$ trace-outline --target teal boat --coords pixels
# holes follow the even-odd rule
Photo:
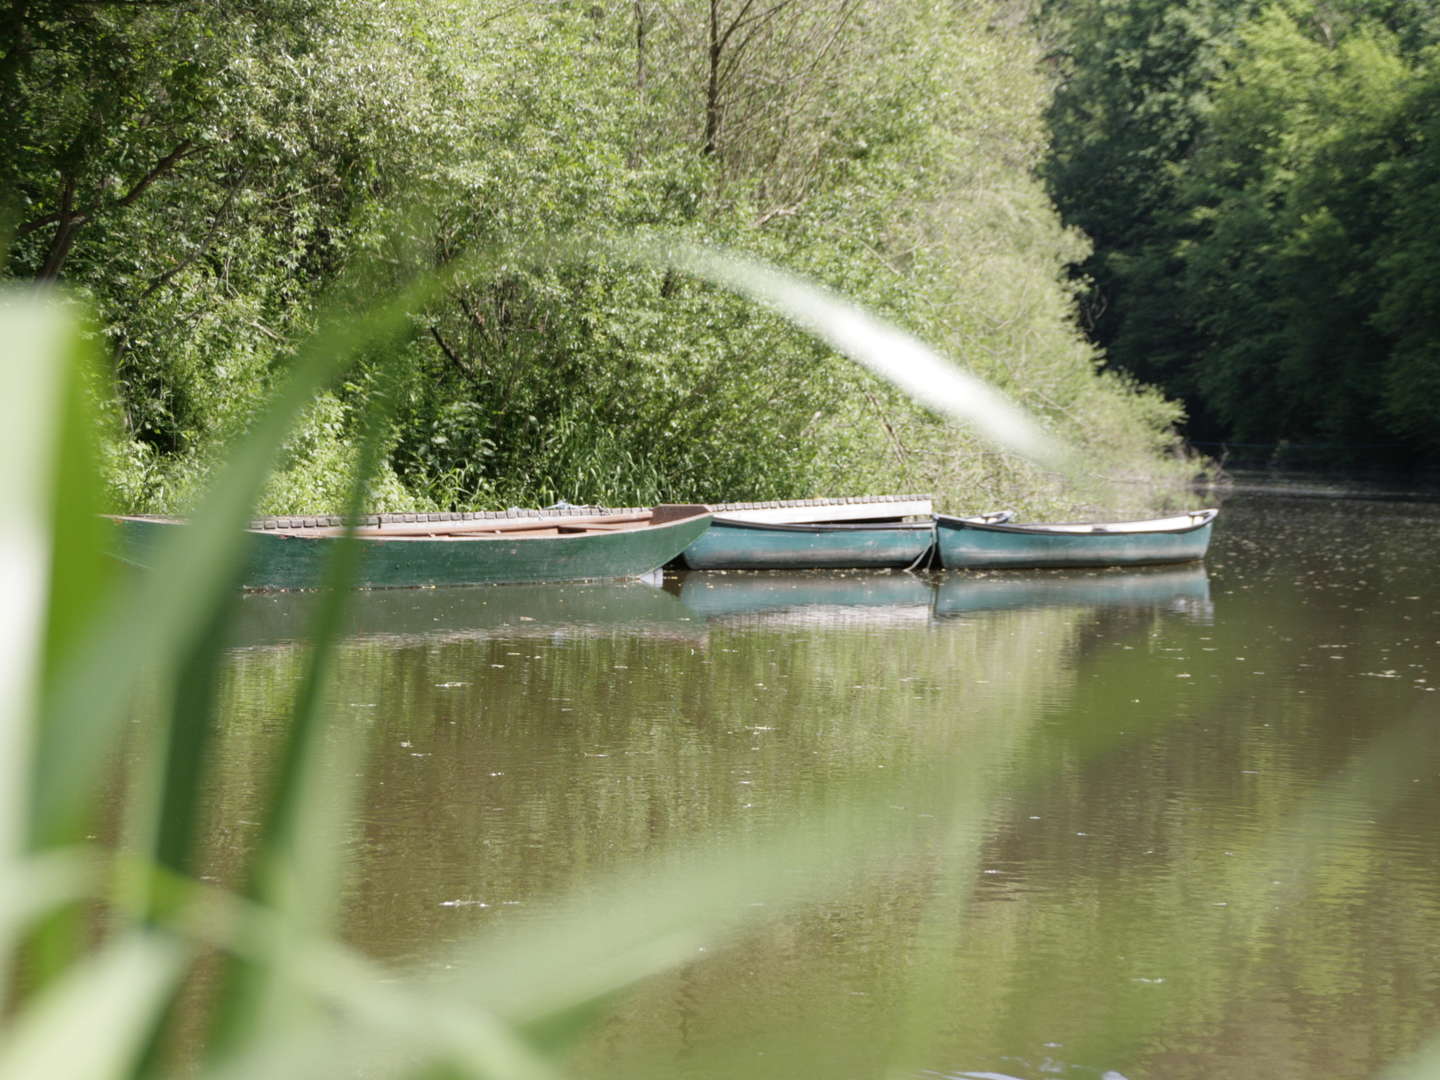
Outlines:
[[[652,509],[599,513],[570,510],[552,510],[514,514],[373,515],[357,525],[356,534],[362,550],[356,586],[375,588],[623,579],[647,575],[673,559],[708,528],[712,516],[703,505],[669,505]],[[336,539],[344,534],[344,522],[335,518],[280,518],[251,523],[249,560],[242,587],[254,590],[306,589],[321,586]],[[168,536],[185,526],[174,518],[116,517],[115,556],[126,562],[150,569],[163,562]]]
[[[710,528],[685,549],[680,559],[686,567],[696,570],[866,569],[913,567],[923,561],[933,545],[934,531],[933,521],[854,524],[767,524],[714,518]]]
[[[937,545],[940,566],[948,569],[1029,568],[1145,565],[1194,561],[1204,557],[1218,510],[1206,509],[1160,519],[1112,523],[1019,524],[936,515]]]
[[[710,528],[685,550],[679,561],[684,567],[695,570],[911,569],[926,563],[934,542],[934,522],[930,500],[915,496],[886,496],[768,503],[712,505],[715,516]],[[988,518],[1008,520],[1009,511]]]

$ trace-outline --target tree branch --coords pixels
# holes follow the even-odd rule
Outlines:
[[[761,214],[753,223],[756,228],[762,227],[770,221],[778,217],[793,216],[803,204],[803,200],[790,206],[784,206],[776,207]]]
[[[54,224],[62,220],[62,215],[58,212],[53,212],[19,225],[14,232],[17,238],[27,235],[31,232],[49,225]]]
[[[191,140],[185,139],[172,152],[163,158],[147,173],[137,181],[125,195],[111,204],[107,209],[116,209],[128,207],[138,200],[149,187],[172,169],[182,160],[202,151]]]
[[[487,333],[488,329],[483,318],[472,307],[468,302],[463,295],[457,295],[457,301],[462,311],[471,322],[475,328],[479,330],[482,334]]]
[[[74,197],[77,184],[76,178],[72,175],[65,178],[57,218],[59,226],[52,240],[43,265],[38,276],[40,280],[51,280],[57,276],[73,244],[75,233],[84,222],[85,216],[74,214]]]
[[[764,26],[790,4],[791,0],[782,0],[764,12],[760,12],[747,19],[746,12],[752,4],[748,2],[727,30],[721,43],[722,47],[727,44],[730,36],[746,22],[754,23],[737,49],[740,52],[755,36]]]
[[[429,330],[433,338],[444,354],[468,381],[473,375],[473,370],[453,350],[442,336],[437,326],[431,325]]]
[[[211,244],[218,233],[245,179],[243,172],[229,190],[222,206],[216,214],[206,234],[191,252],[174,265],[154,278],[139,296],[141,300],[147,299],[174,277],[207,253]]]
[[[60,193],[60,209],[33,219],[13,231],[15,236],[26,236],[49,225],[58,225],[39,275],[43,282],[58,275],[75,242],[75,233],[95,217],[106,210],[122,210],[138,201],[149,187],[187,157],[191,157],[203,150],[187,138],[139,178],[120,198],[104,206],[96,206],[86,210],[75,210],[75,190],[78,185],[75,175],[65,177],[65,186]]]
[[[635,66],[637,90],[642,98],[645,94],[647,79],[645,60],[645,39],[649,28],[647,23],[646,14],[642,0],[634,0],[636,61]]]
[[[904,466],[907,452],[896,431],[875,396],[868,389],[863,391],[866,397],[875,411],[887,435],[898,463]]]

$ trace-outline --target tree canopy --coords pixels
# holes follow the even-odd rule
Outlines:
[[[1428,414],[1440,373],[1432,275],[1436,232],[1424,226],[1434,216],[1434,102],[1440,87],[1440,22],[1431,6],[1375,0],[1288,0],[1267,5],[1155,4],[1145,0],[1113,0],[1131,47],[1117,66],[1077,47],[1051,116],[1056,148],[1046,167],[1049,185],[1069,217],[1096,238],[1089,264],[1098,340],[1114,364],[1183,397],[1191,409],[1191,435],[1253,446],[1295,460],[1397,464],[1436,461],[1440,438]],[[1111,70],[1128,98],[1124,119],[1091,114],[1084,99]],[[1167,26],[1204,27],[1173,50]],[[1079,45],[1081,32],[1061,23],[1060,37]],[[1111,200],[1093,198],[1092,190],[1108,187]],[[1070,25],[1094,29],[1088,15]]]
[[[125,509],[180,507],[324,311],[368,302],[410,276],[479,250],[498,255],[415,315],[406,341],[377,343],[349,380],[317,401],[264,507],[292,513],[337,506],[362,414],[383,365],[403,372],[384,470],[371,494],[376,508],[457,508],[555,500],[626,503],[803,496],[910,487],[975,501],[1060,496],[1048,478],[943,425],[764,310],[699,283],[610,256],[558,257],[577,237],[657,231],[760,256],[846,292],[959,358],[1093,454],[1097,473],[1171,477],[1187,467],[1164,462],[1177,412],[1156,394],[1097,368],[1099,358],[1077,329],[1065,265],[1085,257],[1084,239],[1062,225],[1033,174],[1046,149],[1042,113],[1048,90],[1026,8],[1007,0],[635,0],[581,3],[564,0],[278,0],[9,0],[1,6],[0,100],[14,121],[0,135],[0,168],[14,223],[7,273],[62,281],[93,301],[115,357],[117,433],[109,448],[114,501]]]

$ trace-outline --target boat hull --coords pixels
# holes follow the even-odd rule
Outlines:
[[[1213,514],[1201,523],[1171,530],[1144,530],[1100,529],[1092,532],[1052,531],[1044,527],[982,524],[944,516],[937,516],[937,546],[940,565],[945,569],[1048,568],[1152,565],[1195,561],[1203,558],[1210,542]]]
[[[634,578],[650,574],[674,558],[706,530],[711,517],[701,514],[643,528],[548,537],[480,536],[395,539],[355,539],[360,548],[359,568],[353,585],[372,588],[556,582]],[[250,547],[243,588],[255,590],[307,589],[322,586],[337,539],[252,531],[246,533]],[[154,567],[170,533],[182,526],[176,523],[127,518],[117,520],[119,534],[115,554],[123,561],[147,568]]]
[[[922,561],[934,543],[934,528],[932,522],[863,524],[768,524],[718,519],[682,553],[681,562],[688,568],[698,570],[767,570],[908,568]]]

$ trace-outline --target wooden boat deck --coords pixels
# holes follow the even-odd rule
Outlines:
[[[914,517],[929,518],[933,513],[933,502],[929,496],[909,494],[903,495],[862,496],[825,499],[787,500],[706,504],[717,519],[768,524],[831,523],[893,520]]]
[[[355,535],[362,538],[388,540],[472,540],[490,538],[524,539],[536,536],[554,536],[617,532],[639,529],[688,515],[666,514],[657,508],[657,512],[639,511],[600,515],[569,515],[558,518],[543,516],[522,519],[454,520],[421,523],[395,522],[357,526]],[[342,536],[346,530],[342,526],[267,529],[269,535],[305,538]],[[701,506],[685,507],[690,514],[705,512]]]

